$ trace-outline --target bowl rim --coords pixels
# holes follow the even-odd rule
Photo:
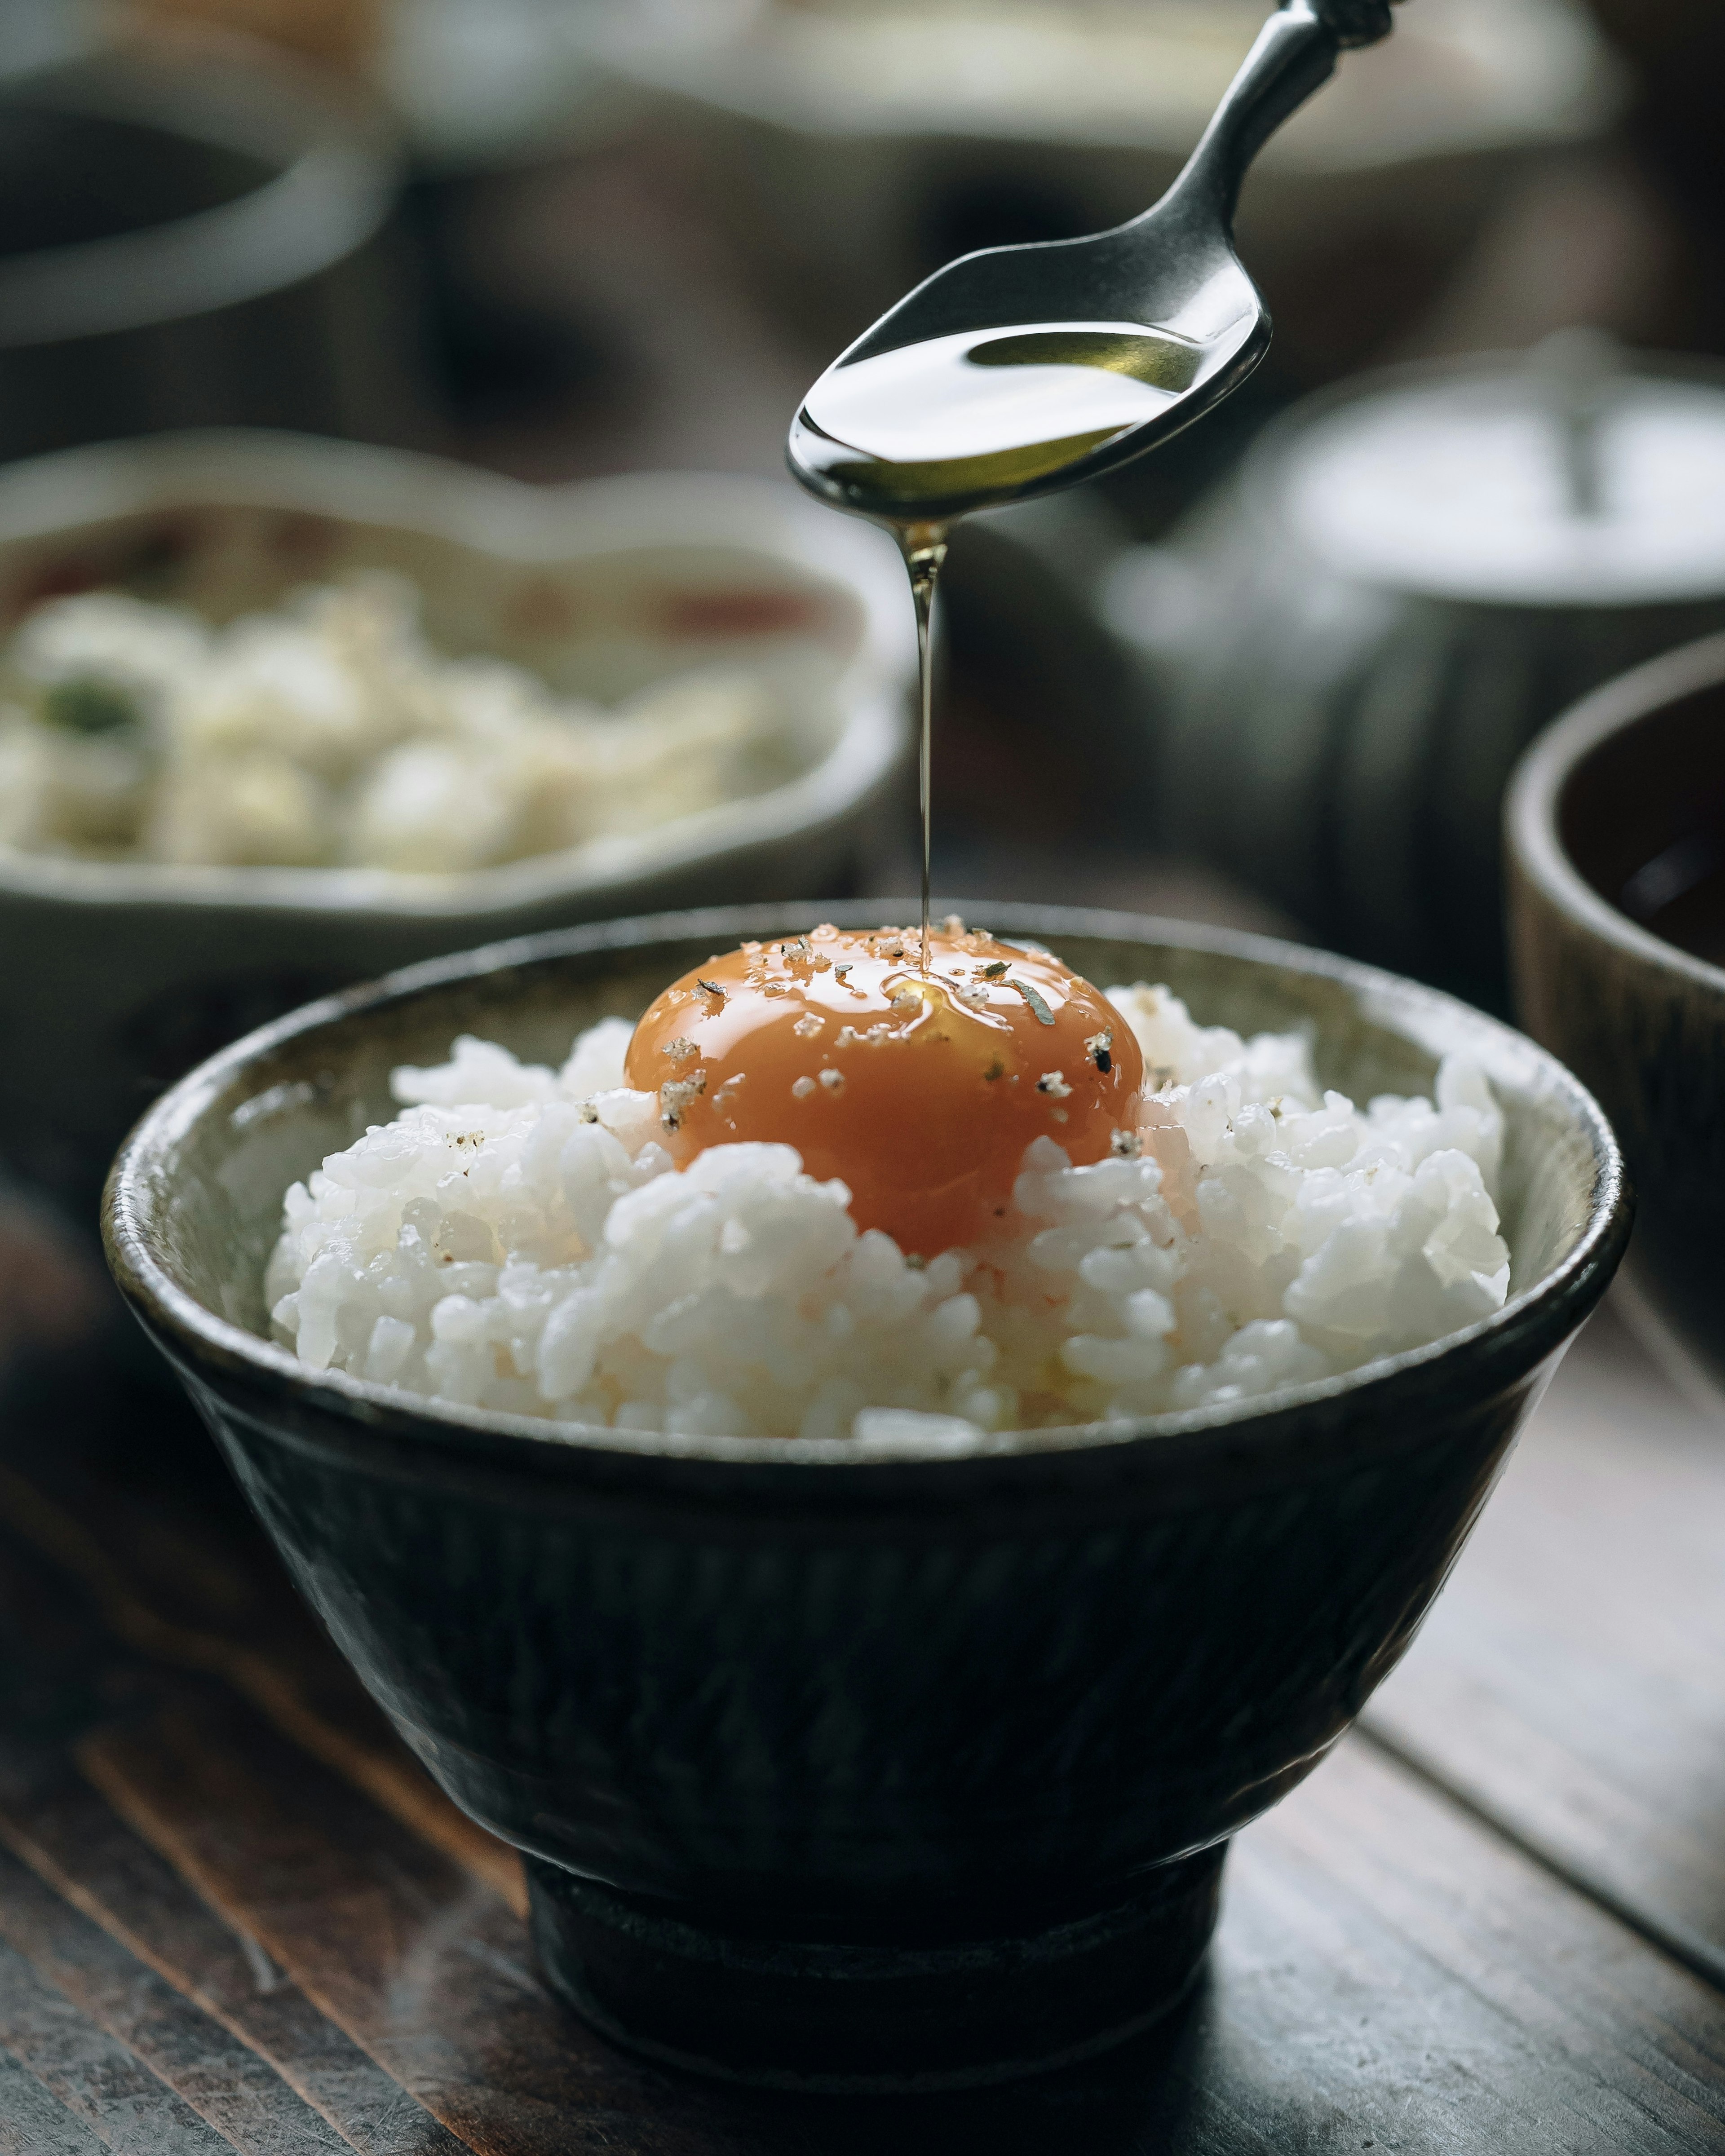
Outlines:
[[[1507,850],[1514,865],[1548,904],[1609,946],[1660,972],[1725,997],[1725,969],[1660,937],[1605,900],[1582,874],[1562,840],[1558,818],[1564,788],[1584,760],[1607,741],[1676,703],[1709,687],[1725,687],[1725,632],[1717,632],[1662,654],[1609,680],[1584,697],[1539,734],[1516,766],[1506,793],[1503,824]]]
[[[359,250],[381,227],[398,192],[403,160],[397,132],[380,110],[350,93],[339,80],[255,40],[238,40],[78,50],[5,86],[13,104],[68,116],[117,119],[152,127],[198,144],[236,149],[276,169],[225,202],[121,234],[32,249],[0,263],[0,349],[23,349],[144,329],[237,305],[323,273]]]
[[[210,429],[77,447],[24,460],[0,474],[0,547],[67,536],[87,525],[201,505],[310,514],[350,525],[374,524],[466,547],[529,572],[651,548],[730,551],[845,595],[860,611],[856,642],[833,684],[841,724],[826,754],[786,783],[644,830],[442,877],[362,867],[229,867],[72,858],[0,844],[0,895],[85,907],[124,904],[321,918],[340,911],[400,921],[471,921],[480,938],[488,921],[566,897],[628,888],[761,845],[781,843],[844,819],[886,782],[909,745],[908,700],[916,655],[901,563],[886,535],[809,501],[792,484],[752,474],[635,472],[539,486],[425,453],[269,429]]]
[[[1296,521],[1289,504],[1287,481],[1291,465],[1307,438],[1342,413],[1422,390],[1473,384],[1534,387],[1526,349],[1491,349],[1384,362],[1310,391],[1274,415],[1256,434],[1223,490],[1240,504],[1245,522],[1279,532],[1285,545],[1322,563],[1330,575],[1368,591],[1471,610],[1485,616],[1543,614],[1568,619],[1589,613],[1651,616],[1716,603],[1725,595],[1725,571],[1665,590],[1620,594],[1594,591],[1507,588],[1501,579],[1369,574],[1353,562],[1332,562],[1318,536]],[[1636,348],[1624,353],[1623,380],[1679,383],[1725,393],[1725,361],[1705,353]]]
[[[1418,1045],[1422,1016],[1430,1052],[1458,1024],[1564,1102],[1591,1147],[1594,1170],[1582,1233],[1560,1263],[1487,1317],[1433,1342],[1318,1381],[1247,1401],[1111,1423],[955,1436],[937,1432],[890,1440],[687,1436],[569,1424],[434,1401],[332,1370],[312,1371],[285,1348],[217,1315],[181,1285],[151,1250],[148,1227],[155,1164],[244,1070],[300,1034],[458,982],[589,952],[645,951],[668,940],[781,933],[798,920],[879,921],[891,904],[870,899],[834,906],[810,902],[670,912],[542,933],[418,964],[315,1002],[242,1038],[189,1073],[146,1111],[116,1158],[103,1198],[103,1233],[110,1269],[148,1332],[172,1341],[177,1353],[338,1417],[362,1447],[441,1440],[449,1451],[499,1457],[538,1474],[580,1474],[595,1460],[694,1462],[732,1472],[900,1466],[920,1471],[1077,1453],[1119,1457],[1185,1437],[1266,1450],[1310,1435],[1312,1410],[1346,1404],[1367,1389],[1399,1389],[1411,1408],[1430,1399],[1437,1373],[1474,1349],[1480,1364],[1466,1389],[1481,1397],[1563,1346],[1607,1283],[1627,1243],[1632,1204],[1615,1137],[1594,1097],[1555,1057],[1507,1025],[1437,990],[1337,955],[1224,928],[1111,911],[968,901],[1009,936],[1111,937],[1207,952],[1339,982],[1368,1014],[1373,1004],[1407,1021],[1402,1037]]]
[[[1113,116],[1037,116],[1011,106],[982,112],[957,95],[942,106],[899,108],[883,100],[859,105],[828,77],[776,65],[769,46],[764,67],[746,43],[761,19],[757,10],[711,38],[681,36],[680,23],[655,36],[605,25],[590,33],[598,58],[610,74],[637,91],[676,98],[738,121],[796,137],[821,136],[853,144],[945,140],[1127,154],[1183,163],[1209,107],[1192,102],[1178,113],[1147,116],[1136,127]],[[1499,41],[1490,111],[1386,128],[1364,143],[1340,131],[1314,146],[1302,136],[1272,138],[1265,154],[1284,180],[1386,174],[1470,157],[1512,155],[1527,147],[1587,140],[1608,125],[1625,102],[1625,70],[1601,34],[1569,10],[1547,6],[1522,38],[1543,38],[1539,65],[1517,81],[1515,54]],[[1543,74],[1545,98],[1536,113],[1526,96],[1526,81]],[[1420,25],[1440,48],[1456,39]]]

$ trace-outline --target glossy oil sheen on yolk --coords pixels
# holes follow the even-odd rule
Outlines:
[[[1006,1210],[1026,1145],[1046,1134],[1080,1164],[1108,1157],[1115,1132],[1131,1126],[1142,1077],[1142,1056],[1131,1030],[1098,991],[1053,957],[951,928],[933,932],[925,975],[915,932],[865,933],[825,928],[716,956],[664,992],[639,1024],[627,1057],[628,1083],[660,1096],[663,1142],[680,1166],[711,1145],[752,1140],[794,1145],[811,1176],[843,1179],[859,1229],[882,1228],[906,1250],[926,1255],[983,1240]]]

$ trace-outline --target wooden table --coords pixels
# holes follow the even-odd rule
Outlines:
[[[1725,1429],[1686,1407],[1606,1312],[1572,1353],[1425,1630],[1358,1732],[1287,1802],[1238,1839],[1207,1979],[1188,2007],[1156,2034],[1085,2068],[984,2096],[916,2102],[747,2099],[653,2071],[607,2047],[547,1999],[529,1958],[516,1859],[450,1809],[395,1740],[290,1590],[201,1433],[169,1394],[113,1373],[96,1351],[103,1283],[0,1207],[0,2156],[433,2156],[606,2151],[615,2156],[1301,2156],[1366,2148],[1489,2156],[1725,2150]],[[659,140],[518,182],[496,220],[522,293],[622,346],[608,385],[585,383],[552,428],[503,421],[454,445],[536,480],[646,464],[780,470],[784,419],[831,345],[795,349],[749,305],[746,277],[691,205],[700,189]],[[947,891],[1003,889],[1273,926],[1234,895],[1141,864],[1034,855],[1051,824],[1047,788],[1025,788],[993,716],[967,731],[962,703],[947,714],[939,843]],[[1438,343],[1517,344],[1597,307],[1598,246],[1623,248],[1624,203],[1599,217],[1584,178],[1568,219],[1534,217],[1521,254],[1499,246],[1481,287],[1439,324]],[[963,819],[973,795],[998,849],[991,870]],[[907,851],[876,887],[908,887]]]
[[[1153,2035],[1084,2068],[992,2094],[909,2102],[743,2097],[652,2070],[608,2047],[549,1999],[531,1965],[516,1860],[449,1808],[396,1742],[291,1592],[198,1429],[171,1396],[107,1369],[75,1326],[59,1348],[14,1349],[0,1472],[0,2153],[209,2156],[640,2152],[640,2156],[814,2156],[963,2149],[1186,2156],[1351,2150],[1667,2152],[1725,2148],[1725,1432],[1663,1381],[1608,1308],[1568,1357],[1425,1632],[1357,1733],[1286,1803],[1237,1840],[1209,1972],[1191,2005]],[[13,1310],[64,1312],[78,1296],[48,1257],[12,1268]]]

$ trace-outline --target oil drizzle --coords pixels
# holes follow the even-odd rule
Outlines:
[[[947,555],[949,526],[936,523],[906,523],[894,526],[909,574],[916,614],[918,648],[921,719],[918,763],[921,823],[921,913],[920,966],[925,977],[929,970],[932,837],[932,623],[934,601],[939,572]]]
[[[932,625],[937,583],[955,517],[992,501],[1008,501],[1081,465],[1085,457],[1164,412],[1191,387],[1204,364],[1204,350],[1183,337],[1125,321],[1009,325],[938,336],[860,359],[840,359],[814,386],[792,426],[788,453],[798,476],[830,502],[870,516],[893,530],[909,572],[916,619],[921,697],[919,785],[922,819],[922,971],[928,973],[932,839]]]

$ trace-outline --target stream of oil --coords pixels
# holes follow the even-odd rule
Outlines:
[[[921,829],[921,968],[927,975],[930,926],[932,838],[932,663],[933,603],[938,575],[947,551],[949,526],[942,523],[904,523],[894,526],[909,573],[916,616],[919,665],[920,711],[918,767]]]
[[[1009,501],[1163,412],[1191,386],[1204,357],[1198,346],[1127,322],[1017,325],[931,339],[830,368],[811,391],[790,433],[792,461],[819,478],[829,495],[893,529],[908,568],[916,619],[921,698],[919,785],[922,819],[922,946],[925,971],[928,948],[932,832],[932,629],[935,593],[952,521],[967,510]]]

